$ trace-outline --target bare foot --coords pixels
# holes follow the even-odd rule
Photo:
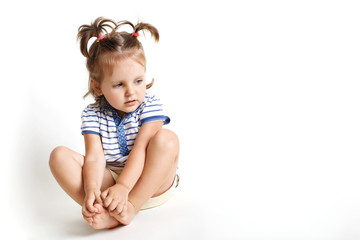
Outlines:
[[[110,215],[107,209],[103,208],[103,206],[99,204],[95,204],[94,207],[98,209],[98,212],[92,217],[92,221],[88,221],[88,220],[86,217],[85,219],[88,223],[91,226],[95,229],[106,229],[115,227],[119,225],[120,223],[114,217],[110,216]]]
[[[83,214],[83,217],[90,226],[92,225],[93,221],[93,217],[84,216]]]
[[[126,225],[130,224],[130,223],[135,216],[138,212],[132,204],[132,203],[128,201],[127,204],[127,209],[126,213],[122,213],[117,215],[112,215],[115,219],[121,223],[121,224]]]

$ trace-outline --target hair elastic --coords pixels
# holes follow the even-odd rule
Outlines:
[[[139,38],[139,33],[138,32],[134,32],[133,35],[134,36],[137,38]]]
[[[105,36],[104,35],[100,35],[97,39],[97,42],[101,41],[100,40],[104,39]]]

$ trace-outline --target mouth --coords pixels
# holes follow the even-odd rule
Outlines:
[[[131,106],[135,105],[137,101],[135,100],[131,100],[124,103],[126,104],[124,105]]]

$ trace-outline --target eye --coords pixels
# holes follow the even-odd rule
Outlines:
[[[124,84],[121,83],[120,83],[113,85],[113,87],[120,87]]]
[[[138,84],[140,84],[144,81],[142,79],[138,79],[138,81],[137,79],[135,83]]]

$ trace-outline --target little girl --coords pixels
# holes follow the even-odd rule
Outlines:
[[[87,223],[96,229],[111,228],[121,224],[126,225],[130,223],[139,210],[157,206],[167,201],[178,182],[176,171],[178,162],[179,142],[175,133],[161,127],[170,122],[169,117],[164,114],[160,100],[154,96],[146,93],[146,89],[150,88],[153,82],[147,85],[145,80],[146,61],[142,45],[138,39],[140,31],[148,30],[157,43],[159,39],[159,34],[156,28],[146,23],[139,23],[135,26],[126,20],[118,23],[108,19],[98,18],[90,25],[81,25],[78,34],[81,52],[87,59],[86,64],[89,74],[89,90],[85,96],[90,94],[96,99],[95,103],[87,106],[82,114],[82,132],[85,142],[85,156],[71,150],[63,146],[57,147],[51,153],[49,163],[52,172],[57,181],[67,194],[82,206],[82,214]],[[133,33],[120,32],[116,30],[125,25],[133,27]],[[92,43],[88,51],[88,43],[91,38],[97,39]]]

